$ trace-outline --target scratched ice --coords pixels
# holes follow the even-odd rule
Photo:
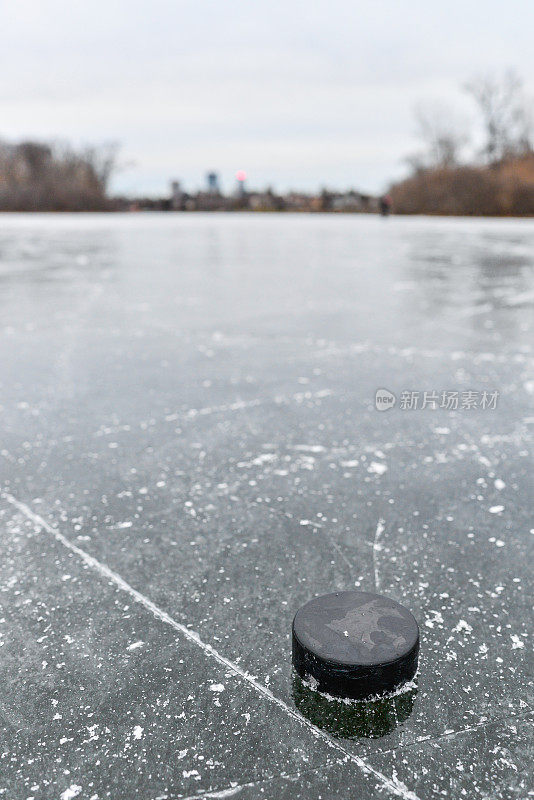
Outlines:
[[[532,432],[534,428],[534,222],[304,216],[68,215],[5,218],[0,233],[0,330],[2,439],[0,445],[0,653],[1,699],[0,798],[15,800],[234,798],[437,798],[524,799],[532,787],[531,572],[534,519],[532,496]],[[342,706],[293,681],[289,630],[295,610],[313,595],[346,588],[381,591],[411,608],[421,626],[421,663],[416,685],[386,701]],[[497,408],[374,410],[379,387],[394,392],[500,392]]]

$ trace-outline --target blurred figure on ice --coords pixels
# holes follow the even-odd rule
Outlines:
[[[387,194],[380,197],[379,203],[380,213],[383,216],[389,216],[391,209],[391,198],[389,194]]]

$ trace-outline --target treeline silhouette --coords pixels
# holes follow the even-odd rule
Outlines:
[[[534,216],[534,155],[528,155],[521,158],[510,159],[490,166],[466,166],[429,168],[391,187],[390,195],[394,212],[398,214],[419,214],[465,216]]]
[[[15,144],[0,141],[0,210],[9,211],[89,211],[108,210],[113,206],[107,195],[108,182],[116,164],[116,145],[106,145],[76,149],[69,145],[57,143],[52,144],[33,141],[27,141]]]
[[[471,151],[470,157],[465,158],[465,148],[469,145],[471,134],[464,121],[449,109],[434,105],[419,106],[416,110],[416,119],[423,150],[407,158],[412,173],[408,178],[392,186],[390,192],[394,212],[403,214],[475,215],[502,216],[534,216],[534,163],[532,103],[523,91],[522,80],[511,70],[498,77],[478,77],[464,87],[475,104],[482,133],[482,147]]]

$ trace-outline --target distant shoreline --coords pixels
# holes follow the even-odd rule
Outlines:
[[[173,216],[224,215],[230,216],[247,215],[268,216],[272,215],[283,216],[287,215],[298,216],[328,216],[383,217],[377,212],[337,211],[321,210],[317,211],[301,210],[284,210],[262,211],[248,209],[228,210],[181,210],[143,209],[135,210],[120,208],[116,209],[48,209],[44,210],[14,209],[0,209],[0,216],[17,215],[35,215],[39,216],[58,215],[122,215],[127,216],[144,215]],[[448,213],[415,211],[413,212],[392,212],[389,216],[399,218],[405,218],[422,217],[432,219],[480,219],[525,220],[534,219],[534,212],[522,214],[512,214],[496,213],[492,214],[474,213]]]

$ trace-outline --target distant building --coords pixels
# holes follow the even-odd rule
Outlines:
[[[259,192],[250,192],[247,194],[248,208],[253,211],[281,211],[285,209],[285,202],[283,197],[276,195],[269,186],[265,191]]]
[[[207,189],[208,193],[213,194],[220,194],[219,179],[217,172],[209,172],[206,177],[207,181]]]
[[[181,188],[180,182],[176,180],[171,182],[171,192],[170,205],[173,210],[181,210],[183,206],[184,194]]]
[[[331,203],[331,210],[341,212],[361,212],[364,207],[364,203],[360,194],[353,190],[345,193],[336,193],[332,196]]]

